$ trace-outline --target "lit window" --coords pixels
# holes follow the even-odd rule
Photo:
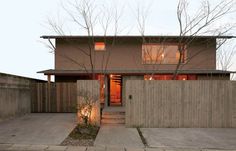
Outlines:
[[[95,46],[94,47],[95,51],[105,51],[106,47],[105,49],[105,43],[103,42],[95,42]]]
[[[173,76],[172,74],[165,74],[161,75],[144,75],[144,80],[172,80]],[[177,75],[176,78],[176,80],[195,80],[197,79],[196,76],[197,75]]]
[[[178,45],[176,44],[162,45],[164,44],[143,44],[142,47],[142,60],[143,64],[177,64],[179,60],[180,55],[178,49]],[[186,53],[185,55],[186,51],[184,51],[183,60],[182,58],[182,62],[183,64],[185,59]]]

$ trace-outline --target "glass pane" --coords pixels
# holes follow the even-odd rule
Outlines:
[[[142,62],[145,64],[177,64],[179,60],[180,54],[178,50],[178,45],[176,44],[165,45],[157,44],[143,44],[142,47]],[[186,56],[185,53],[184,56]],[[184,58],[183,59],[184,61]]]

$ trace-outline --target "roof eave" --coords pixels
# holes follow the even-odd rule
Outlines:
[[[72,35],[74,36],[64,35],[60,36],[56,35],[43,35],[41,36],[40,37],[40,38],[47,39],[57,39],[74,38],[87,38],[92,36],[78,36]],[[236,36],[195,36],[195,38],[208,38],[223,39],[227,39],[236,38]],[[170,36],[166,35],[147,35],[144,37],[157,38],[178,38],[181,36],[173,35],[168,35]],[[117,36],[115,37],[118,38],[142,38],[142,36],[138,35],[119,35],[121,36]],[[104,38],[104,36],[94,36],[92,37],[99,38]],[[106,37],[111,38],[116,36],[106,36]],[[183,36],[181,37],[185,37],[187,38],[192,36]]]
[[[47,70],[36,72],[39,73],[43,73],[45,75],[79,75],[90,74],[92,73],[88,71],[78,70],[55,70],[49,69],[51,70]],[[153,73],[158,74],[170,74],[173,72],[169,71],[161,70],[156,72],[154,71],[139,71],[133,70],[125,71],[127,70],[122,71],[118,70],[107,70],[105,74],[149,74]],[[179,74],[225,74],[236,73],[236,71],[232,71],[214,70],[181,70],[180,69]],[[94,71],[95,74],[98,74],[105,73],[99,70]]]

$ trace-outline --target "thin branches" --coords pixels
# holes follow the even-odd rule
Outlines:
[[[187,0],[179,0],[179,2],[177,8],[177,17],[179,25],[179,35],[178,42],[179,48],[178,50],[180,55],[178,63],[173,74],[173,79],[177,79],[176,78],[179,68],[183,65],[181,65],[185,48],[180,46],[184,44],[183,43],[187,46],[191,44],[195,39],[197,35],[209,34],[213,34],[219,36],[224,35],[230,32],[235,26],[236,25],[232,25],[224,26],[224,28],[223,29],[221,25],[217,27],[215,23],[217,23],[221,19],[231,13],[235,12],[235,0],[222,0],[218,3],[216,5],[212,6],[208,0],[202,0],[201,3],[200,7],[197,12],[193,15],[191,16],[189,15],[188,6],[189,4]],[[212,27],[214,26],[215,28]]]
[[[87,38],[86,42],[81,45],[75,43],[77,43],[76,39],[67,38],[63,38],[63,42],[70,45],[70,47],[82,54],[85,58],[84,57],[85,62],[82,63],[81,60],[77,60],[73,59],[73,56],[69,55],[62,55],[62,53],[56,52],[56,48],[49,39],[49,43],[48,47],[57,55],[65,58],[76,64],[77,64],[78,68],[87,68],[83,70],[90,70],[93,80],[95,77],[95,68],[97,67],[96,62],[96,53],[94,49],[95,42],[95,36],[94,34],[95,28],[100,27],[103,29],[104,41],[106,48],[109,44],[109,51],[103,53],[103,57],[102,62],[101,69],[105,71],[107,68],[109,60],[111,48],[115,45],[116,37],[119,31],[118,27],[119,21],[121,17],[123,11],[118,12],[117,8],[113,9],[109,9],[104,5],[101,6],[97,4],[95,0],[84,0],[80,1],[74,0],[73,2],[69,1],[66,3],[61,3],[62,8],[67,15],[68,19],[72,24],[72,28],[78,29],[86,34]],[[57,35],[68,36],[63,28],[64,22],[60,22],[52,19],[48,19],[48,24],[51,28]],[[114,29],[114,38],[107,42],[107,34],[109,31],[109,29]],[[112,22],[114,22],[114,28],[111,28]],[[88,64],[89,61],[89,67],[87,66]],[[85,48],[84,44],[87,46]]]
[[[232,45],[232,44],[228,46],[224,46],[220,48],[217,52],[217,68],[223,70],[227,71],[227,70],[231,69],[229,68],[232,67],[233,63],[232,60],[233,58],[236,54],[236,45]]]

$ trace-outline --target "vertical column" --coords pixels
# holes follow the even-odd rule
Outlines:
[[[51,75],[47,75],[48,77],[47,76],[48,82],[48,91],[47,89],[48,96],[47,94],[48,98],[47,103],[48,103],[46,108],[46,112],[50,112],[52,110],[50,109],[51,107],[50,103],[51,105],[51,85],[50,87],[51,79]]]
[[[47,75],[47,80],[50,85],[51,79],[51,75]]]
[[[108,79],[109,81],[108,75],[105,75],[104,80],[105,87],[104,91],[105,97],[105,102],[104,106],[107,107],[108,105],[109,98],[108,87]]]

